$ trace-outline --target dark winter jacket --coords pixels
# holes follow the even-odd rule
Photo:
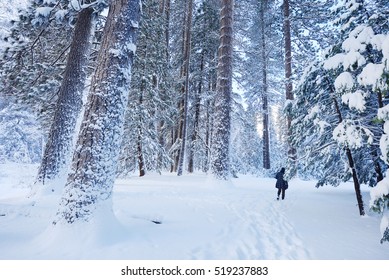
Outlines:
[[[288,189],[288,182],[283,178],[284,174],[284,169],[280,169],[282,170],[278,172],[275,177],[277,179],[276,186],[274,187],[284,189],[286,189],[284,190]]]

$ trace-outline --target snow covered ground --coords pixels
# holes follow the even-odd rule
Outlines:
[[[275,179],[250,176],[241,176],[226,183],[213,180],[203,174],[186,175],[179,177],[172,174],[149,174],[143,178],[135,177],[117,180],[113,197],[113,215],[103,211],[99,215],[100,219],[87,225],[77,225],[72,228],[51,226],[58,204],[58,195],[48,193],[37,200],[27,198],[36,172],[36,166],[9,164],[0,166],[0,259],[6,260],[27,259],[97,259],[178,260],[211,259],[290,260],[342,260],[389,260],[389,244],[380,244],[380,216],[370,212],[364,217],[359,216],[352,184],[348,183],[336,188],[331,187],[315,188],[315,182],[295,179],[291,181],[284,201],[276,201]],[[369,203],[369,188],[363,187],[364,202]]]

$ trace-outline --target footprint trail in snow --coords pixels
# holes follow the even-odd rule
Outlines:
[[[208,259],[217,257],[221,258],[236,259],[311,259],[310,254],[305,248],[301,239],[292,224],[288,221],[287,214],[288,207],[292,205],[293,201],[278,201],[265,197],[258,196],[269,193],[257,193],[258,195],[253,194],[252,190],[249,190],[246,196],[235,197],[232,191],[230,195],[223,195],[224,201],[219,198],[215,198],[218,204],[222,204],[223,210],[228,217],[227,222],[216,236],[216,238],[209,243],[201,246],[191,252],[193,259]]]

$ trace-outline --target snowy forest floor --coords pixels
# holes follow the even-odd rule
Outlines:
[[[346,259],[350,260],[389,259],[389,244],[380,244],[379,216],[371,212],[360,218],[352,183],[346,183],[336,188],[328,186],[317,189],[314,181],[291,180],[284,201],[276,201],[275,179],[243,175],[228,182],[215,181],[203,174],[186,175],[179,177],[173,174],[149,174],[142,178],[136,176],[116,181],[113,196],[113,215],[102,214],[101,223],[93,223],[86,225],[75,225],[71,228],[56,227],[51,225],[58,206],[59,195],[47,194],[36,201],[27,198],[36,172],[36,166],[8,164],[0,166],[0,259],[158,259],[163,260],[186,259],[253,259],[279,260],[284,259],[307,260]],[[364,185],[363,194],[365,205],[370,201],[369,188]]]

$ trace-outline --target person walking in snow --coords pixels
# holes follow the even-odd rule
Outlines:
[[[285,180],[284,179],[285,168],[281,168],[281,170],[276,174],[275,178],[277,179],[275,188],[276,187],[278,189],[277,194],[277,200],[279,200],[280,196],[280,194],[283,201],[285,197],[285,190],[288,189],[288,182]]]

